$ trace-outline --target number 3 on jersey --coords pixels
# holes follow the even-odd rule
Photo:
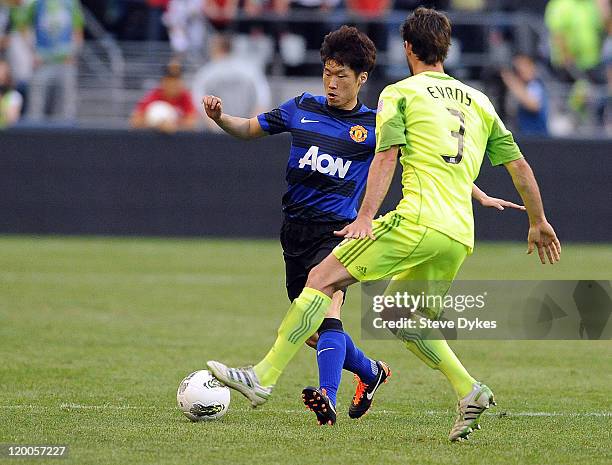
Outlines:
[[[460,122],[459,131],[451,131],[451,135],[458,140],[458,150],[457,154],[452,156],[448,155],[442,155],[442,157],[447,163],[454,164],[459,164],[463,157],[464,142],[465,128],[465,117],[464,113],[458,110],[450,108],[446,109],[454,116],[458,118]]]

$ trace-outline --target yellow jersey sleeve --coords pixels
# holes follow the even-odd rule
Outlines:
[[[492,113],[489,115],[492,120],[491,127],[485,151],[492,165],[495,166],[503,164],[522,158],[523,156],[518,146],[515,142],[511,132],[507,129],[491,105],[491,109]]]
[[[376,152],[381,152],[386,150],[393,146],[397,145],[402,147],[406,145],[406,117],[405,113],[406,107],[406,99],[392,86],[387,86],[380,95],[376,120]]]

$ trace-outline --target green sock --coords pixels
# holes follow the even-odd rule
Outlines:
[[[329,297],[317,290],[305,287],[299,297],[293,301],[278,330],[278,335],[274,344],[264,359],[254,366],[254,370],[262,386],[271,386],[275,384],[286,366],[309,337],[315,332],[322,322],[325,314],[332,301]]]
[[[458,398],[462,398],[471,392],[473,385],[476,381],[466,370],[445,340],[422,339],[417,333],[411,333],[403,332],[401,338],[405,341],[406,347],[429,366],[442,372],[448,379],[456,393]]]

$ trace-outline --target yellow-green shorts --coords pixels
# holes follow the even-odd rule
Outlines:
[[[360,281],[380,280],[389,278],[426,281],[452,281],[469,252],[469,247],[436,230],[409,221],[395,211],[391,212],[373,221],[373,232],[377,239],[346,239],[336,247],[332,252],[354,278]]]

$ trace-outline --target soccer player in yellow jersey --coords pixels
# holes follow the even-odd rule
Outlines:
[[[329,306],[334,292],[358,281],[390,278],[420,282],[451,282],[473,246],[472,184],[479,172],[485,153],[493,165],[505,165],[525,205],[529,216],[528,254],[537,249],[541,262],[553,264],[560,259],[561,246],[552,227],[546,220],[537,183],[527,162],[485,95],[445,74],[442,65],[449,49],[451,28],[448,17],[434,10],[419,7],[407,18],[402,27],[405,52],[412,76],[385,88],[380,97],[376,126],[376,154],[369,170],[365,196],[356,220],[336,233],[346,239],[326,258],[310,272],[306,286],[298,298],[293,301],[278,331],[278,337],[268,354],[254,368],[230,369],[218,361],[209,361],[208,366],[221,381],[243,393],[256,406],[268,399],[279,376],[307,338],[316,330]],[[458,397],[458,415],[449,435],[451,441],[463,439],[479,426],[480,415],[495,401],[491,389],[475,380],[462,365],[445,340],[406,340],[406,347],[431,367],[440,371],[447,377]],[[398,153],[403,170],[403,197],[395,211],[373,220],[387,192],[397,163]],[[228,377],[228,370],[241,372],[244,382]]]

